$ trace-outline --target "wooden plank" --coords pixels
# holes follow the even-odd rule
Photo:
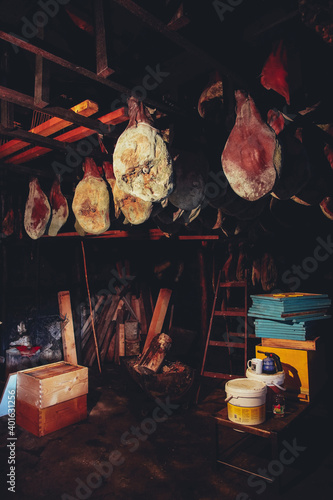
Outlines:
[[[13,164],[23,163],[44,155],[52,150],[45,147],[37,146],[14,156],[5,162]],[[60,142],[72,143],[78,141],[95,134],[95,131],[82,126],[55,137],[56,140]],[[124,107],[101,117],[97,119],[105,125],[115,125],[128,120],[127,108]]]
[[[89,315],[81,330],[81,347],[84,348],[89,338],[92,331],[92,316],[90,315]],[[93,313],[93,316],[95,323],[97,320],[97,313],[101,305],[105,298],[105,295],[100,295],[97,302],[95,305]]]
[[[307,340],[301,341],[286,339],[261,338],[261,342],[262,346],[267,347],[278,347],[291,349],[302,350],[317,350],[318,345],[320,341],[320,337],[319,336],[312,340]]]
[[[70,295],[69,291],[58,292],[58,299],[60,316],[65,318],[67,321],[61,323],[62,340],[63,346],[64,360],[77,366],[77,357],[75,339],[72,311],[70,299]]]
[[[97,345],[99,349],[101,343],[99,337],[100,330],[101,326],[105,323],[105,319],[111,305],[112,301],[112,295],[108,296],[100,313],[95,324],[95,330],[97,341]],[[86,345],[85,344],[84,365],[91,366],[97,355],[96,349],[96,345],[94,337],[90,336]]]
[[[119,357],[124,357],[125,355],[125,326],[122,322],[120,325],[119,323],[119,331],[118,329],[119,335]]]
[[[16,422],[19,426],[37,436],[40,437],[85,419],[87,418],[87,395],[83,395],[67,401],[56,404],[52,406],[41,409],[29,404],[25,401],[17,400],[16,405]]]
[[[164,321],[167,311],[172,292],[172,290],[162,288],[159,293],[159,294],[153,314],[144,346],[143,353],[145,353],[149,346],[153,338],[157,335],[162,332],[163,325]]]
[[[116,310],[120,300],[120,296],[113,296],[113,299],[110,305],[107,309],[106,313],[105,318],[103,322],[99,323],[99,327],[97,327],[97,332],[99,348],[101,349],[104,343],[108,344],[111,339],[112,329],[111,331],[112,323],[112,318]],[[93,366],[92,365],[96,357],[96,350],[94,350],[90,359],[89,366]],[[103,348],[103,355],[105,358],[104,350]],[[105,348],[106,353],[107,348]],[[101,358],[102,361],[102,355]]]
[[[72,125],[74,123],[55,117],[53,117],[45,122],[29,130],[29,132],[46,137],[51,135]],[[19,140],[12,140],[0,146],[0,158],[3,158],[12,154],[24,148],[30,143]],[[98,111],[98,105],[88,99],[72,107],[71,110],[80,115],[86,117],[90,116]]]

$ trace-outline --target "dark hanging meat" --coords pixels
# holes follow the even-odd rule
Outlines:
[[[333,198],[331,197],[325,197],[320,204],[320,207],[322,211],[327,218],[331,220],[333,220]]]
[[[212,76],[208,84],[201,94],[198,101],[198,111],[199,115],[203,118],[207,118],[214,117],[216,113],[223,109],[223,83],[221,78],[217,72],[212,75]]]
[[[119,189],[125,192],[148,202],[155,202],[160,201],[167,197],[173,191],[173,175],[172,160],[168,151],[166,145],[157,129],[153,127],[153,121],[148,111],[143,104],[133,97],[128,98],[129,117],[130,117],[128,126],[118,139],[113,154],[113,165],[114,173]]]
[[[273,109],[270,109],[267,113],[267,122],[270,127],[275,131],[276,135],[279,135],[282,130],[284,129],[285,125],[285,120],[281,112]]]
[[[271,53],[263,66],[261,76],[261,83],[263,87],[269,90],[271,89],[278,93],[284,97],[288,105],[290,104],[290,100],[288,79],[287,52],[283,40],[276,42]]]
[[[261,283],[261,261],[260,257],[258,257],[253,260],[252,265],[251,281],[253,286],[256,287]]]
[[[32,239],[38,239],[44,234],[51,215],[51,208],[47,197],[42,190],[40,186],[37,178],[33,178],[29,184],[29,195],[25,207],[24,222],[24,226],[27,233]]]
[[[225,263],[222,268],[222,278],[224,277],[225,282],[226,281],[236,281],[236,275],[237,259],[237,255],[233,246],[230,242],[228,245],[228,257]]]
[[[247,256],[246,254],[244,242],[240,241],[242,242],[239,242],[239,252],[237,265],[236,272],[236,279],[239,281],[243,281],[246,279],[247,267]]]
[[[68,218],[69,214],[68,204],[66,198],[62,193],[60,183],[58,179],[56,179],[53,184],[51,188],[50,195],[50,202],[52,210],[51,222],[48,231],[49,236],[56,236],[61,228],[66,222]]]
[[[280,173],[277,177],[276,182],[273,188],[272,194],[282,200],[287,200],[301,191],[309,181],[311,176],[311,172],[309,160],[305,149],[301,142],[293,135],[289,131],[287,127],[279,134],[278,138],[282,151],[282,161]]]
[[[333,147],[327,144],[325,144],[324,149],[325,154],[327,159],[329,162],[332,169],[333,169]],[[327,131],[332,137],[333,135],[333,127],[331,126],[330,126]]]
[[[332,4],[331,0],[326,1],[320,0],[299,0],[298,3],[299,11],[301,14],[301,18],[304,23],[313,30],[328,44],[333,45],[333,19]]]
[[[14,212],[12,208],[10,209],[9,209],[6,215],[3,220],[2,225],[2,232],[5,236],[9,236],[13,234],[14,232]]]
[[[169,196],[169,201],[175,206],[184,210],[192,211],[200,206],[204,198],[205,182],[205,175],[208,170],[208,165],[203,155],[198,152],[179,151],[174,158],[173,165],[175,186],[173,191]]]
[[[278,143],[275,132],[263,121],[251,97],[245,95],[243,91],[237,90],[235,94],[237,104],[236,113],[236,122],[230,134],[222,154],[222,166],[225,174],[233,190],[241,197],[249,201],[255,201],[262,197],[271,191],[275,183],[277,171],[279,172],[281,164],[281,149]]]
[[[106,231],[110,227],[109,206],[109,194],[106,183],[101,176],[93,158],[86,158],[84,162],[84,178],[77,184],[75,191],[72,207],[74,214],[79,225],[85,232],[93,234],[100,234]]]
[[[302,144],[305,149],[310,165],[310,173],[308,181],[305,184],[293,198],[294,201],[307,205],[319,205],[326,196],[330,196],[333,191],[333,171],[324,150],[324,143],[321,138],[314,134],[311,128],[304,127],[299,134],[302,140]]]
[[[103,168],[105,173],[105,177],[110,186],[112,191],[115,210],[115,215],[118,219],[121,210],[126,220],[131,224],[137,225],[142,223],[149,219],[152,211],[153,205],[151,202],[146,201],[124,192],[119,189],[114,176],[112,163],[107,162],[103,162]]]
[[[269,252],[265,252],[261,260],[261,269],[260,273],[262,289],[266,292],[270,291],[276,287],[277,283],[278,273],[276,265],[273,257]]]

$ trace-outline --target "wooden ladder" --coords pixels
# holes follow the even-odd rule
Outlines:
[[[247,278],[243,281],[230,281],[228,282],[222,281],[222,272],[220,269],[218,277],[215,293],[204,352],[200,375],[200,380],[196,398],[196,402],[198,402],[203,378],[224,379],[231,379],[238,378],[245,375],[247,367],[248,338],[247,317]],[[206,360],[209,347],[228,348],[229,358],[229,369],[230,373],[215,372],[206,370]],[[231,348],[243,349],[244,353],[244,375],[237,375],[232,373]],[[224,340],[211,340],[211,336],[214,323],[217,317],[224,317],[226,330],[224,336]],[[231,290],[237,288],[244,288],[244,307],[230,307],[228,303],[231,294]],[[228,317],[240,317],[244,318],[244,332],[234,332],[230,331]],[[239,342],[229,340],[234,337],[239,337],[244,340]],[[217,308],[221,298],[222,298],[221,307]]]

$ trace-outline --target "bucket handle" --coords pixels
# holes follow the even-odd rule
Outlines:
[[[229,397],[225,399],[226,404],[227,403],[233,398],[237,399],[239,396],[236,396],[233,395],[229,396]]]
[[[286,391],[286,388],[281,386],[276,383],[273,382],[273,385],[277,387],[279,389],[283,391]]]

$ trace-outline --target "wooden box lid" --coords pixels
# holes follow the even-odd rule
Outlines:
[[[88,393],[88,368],[62,361],[18,372],[17,379],[17,400],[24,401],[38,408],[45,408],[77,397]]]

